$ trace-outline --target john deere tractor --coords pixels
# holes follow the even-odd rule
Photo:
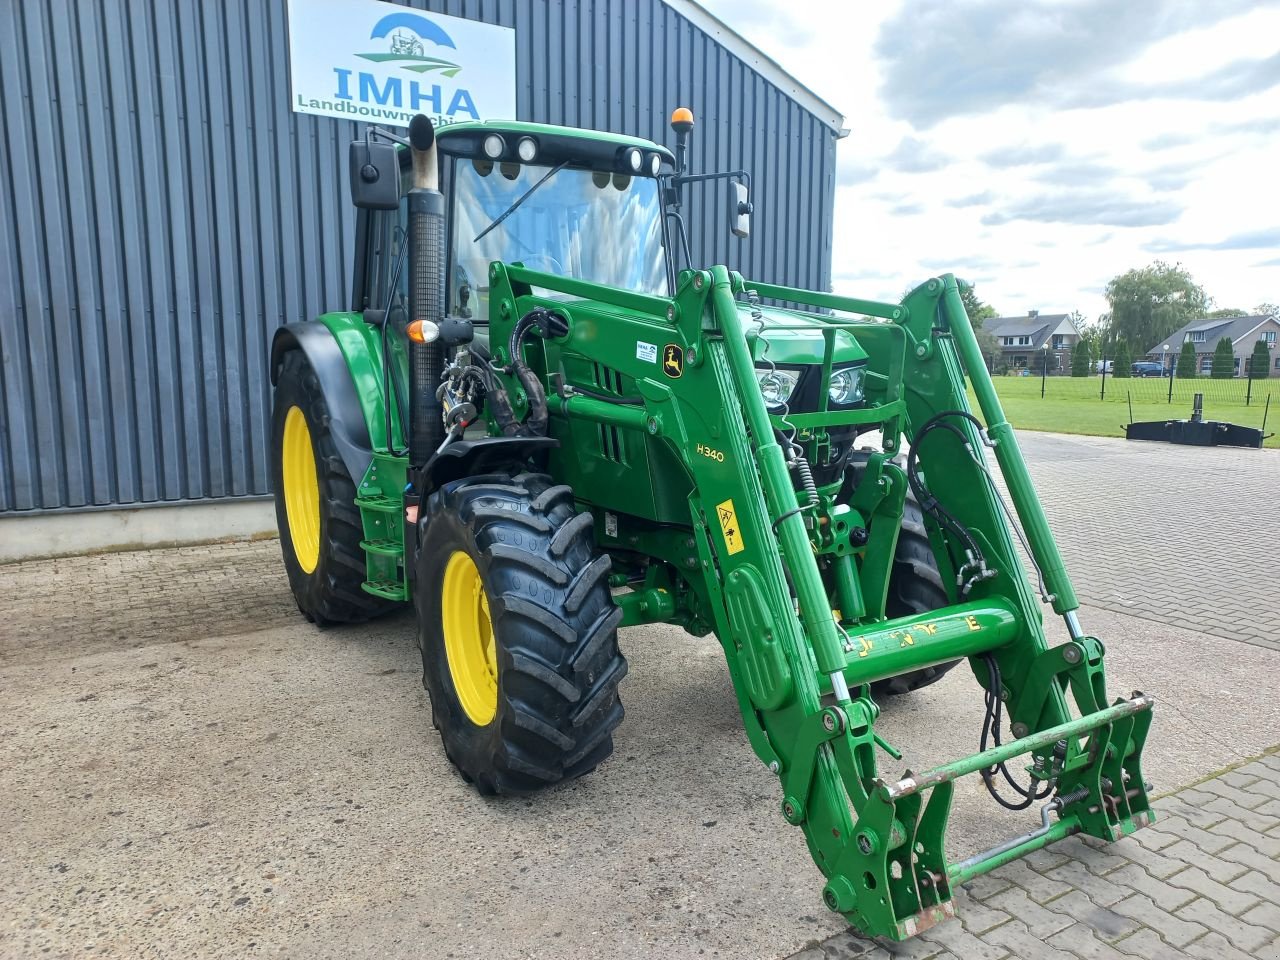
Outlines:
[[[350,189],[357,212],[352,308],[281,328],[273,341],[275,491],[285,568],[301,613],[319,625],[365,620],[412,601],[431,711],[450,762],[482,793],[524,793],[588,773],[608,758],[623,711],[617,690],[627,668],[616,639],[620,627],[667,622],[720,641],[751,748],[778,780],[781,817],[803,830],[824,882],[823,901],[866,934],[902,940],[952,915],[954,886],[1072,833],[1113,840],[1152,821],[1140,760],[1154,701],[1140,693],[1108,702],[1101,642],[1082,630],[1075,595],[950,274],[929,280],[893,304],[751,281],[726,267],[693,264],[681,207],[689,183],[723,187],[729,230],[745,236],[752,214],[747,172],[689,174],[686,161],[692,114],[674,113],[675,151],[635,137],[519,122],[461,123],[437,130],[417,116],[406,139],[374,128],[350,147]],[[875,732],[880,701],[932,682],[966,659],[986,708],[975,755],[899,779],[880,777],[877,754],[900,755]],[[955,778],[978,773],[996,802],[1018,810],[1038,805],[1042,826],[958,863],[947,859],[945,834]],[[1051,648],[1041,626],[1044,605],[1064,619],[1069,640]]]

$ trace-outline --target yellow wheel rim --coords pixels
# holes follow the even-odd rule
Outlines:
[[[471,557],[463,551],[456,551],[450,556],[445,569],[441,600],[441,612],[446,656],[454,688],[461,706],[473,724],[483,727],[491,722],[497,711],[497,673],[496,640],[491,621],[488,600],[479,571]]]
[[[286,414],[281,452],[283,490],[290,537],[295,558],[304,572],[311,574],[319,563],[320,517],[317,467],[306,417],[300,407],[292,406]]]

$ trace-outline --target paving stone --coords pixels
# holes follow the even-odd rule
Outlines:
[[[1165,909],[1172,910],[1195,899],[1196,893],[1182,888],[1172,887],[1165,881],[1153,877],[1140,867],[1132,864],[1109,875],[1108,879],[1115,884],[1146,896]]]
[[[1280,902],[1271,901],[1260,904],[1240,915],[1240,919],[1251,924],[1268,928],[1275,935],[1280,935]]]
[[[1026,892],[1032,899],[1041,904],[1066,893],[1072,889],[1071,885],[1052,878],[1052,874],[1040,874],[1020,861],[1013,861],[1001,867],[992,875],[1009,882],[1014,886]]]
[[[1007,922],[1011,919],[1009,915],[1003,911],[991,908],[981,902],[966,897],[963,902],[957,902],[957,915],[964,928],[975,935],[981,935],[999,925]]]
[[[1245,867],[1257,870],[1265,875],[1274,882],[1280,883],[1280,861],[1268,857],[1244,843],[1241,843],[1221,852],[1221,857],[1223,861],[1236,863]]]
[[[1180,949],[1176,948],[1165,942],[1152,929],[1144,928],[1116,944],[1117,949],[1122,950],[1125,954],[1145,960],[1185,960],[1186,954]]]
[[[987,900],[987,906],[1002,911],[1019,920],[1037,937],[1044,939],[1071,924],[1072,919],[1045,908],[1030,898],[1025,891],[1016,888],[1012,888]]]
[[[1256,895],[1261,899],[1280,904],[1280,884],[1276,883],[1257,871],[1249,871],[1232,881],[1230,885],[1235,889]]]
[[[1155,878],[1164,878],[1185,868],[1185,862],[1174,858],[1170,858],[1136,843],[1131,843],[1129,837],[1117,842],[1112,846],[1115,852],[1139,865]]]
[[[1138,929],[1138,924],[1129,918],[1120,915],[1094,902],[1091,896],[1079,889],[1054,901],[1049,905],[1055,912],[1070,917],[1080,925],[1088,927],[1102,940],[1113,941],[1130,934]],[[1092,892],[1092,884],[1088,889]]]
[[[1176,842],[1179,838],[1175,835],[1158,831],[1152,826],[1140,830],[1126,838],[1128,842],[1136,843],[1151,851],[1160,851]]]
[[[1276,932],[1263,927],[1254,925],[1227,913],[1206,899],[1200,898],[1177,910],[1177,916],[1183,920],[1201,924],[1223,935],[1237,947],[1247,952],[1252,951],[1271,941]]]
[[[983,900],[1004,890],[1012,885],[1012,880],[1002,878],[997,872],[978,877],[963,885],[962,889],[970,896],[979,900]],[[1004,868],[1000,868],[1002,873]]]
[[[1228,815],[1212,808],[1205,804],[1198,804],[1178,794],[1172,797],[1163,798],[1156,803],[1157,814],[1166,817],[1164,821],[1157,820],[1156,827],[1168,829],[1165,825],[1175,817],[1185,821],[1199,831],[1225,819]],[[1205,796],[1209,802],[1216,798]]]
[[[1114,911],[1160,932],[1160,936],[1167,942],[1178,947],[1184,946],[1207,931],[1206,927],[1197,922],[1180,918],[1159,907],[1149,898],[1140,894],[1136,894],[1114,905]]]
[[[956,955],[967,960],[1000,960],[1007,955],[1007,949],[986,942],[965,930],[959,922],[947,921],[921,934],[921,938],[940,945]]]
[[[1124,960],[1125,956],[1113,947],[1096,939],[1090,929],[1079,924],[1075,924],[1047,939],[1047,944],[1086,960]]]
[[[1022,861],[1035,870],[1043,873],[1069,860],[1069,858],[1062,854],[1056,852],[1051,848],[1046,847],[1031,853],[1022,858]]]
[[[1256,793],[1230,785],[1222,780],[1214,779],[1201,784],[1198,789],[1249,809],[1254,809],[1269,799],[1269,795]]]
[[[1256,775],[1244,773],[1241,769],[1239,769],[1225,773],[1214,779],[1234,788],[1242,788],[1249,784],[1253,783],[1258,779]]]
[[[1280,838],[1272,837],[1255,828],[1250,827],[1234,820],[1227,820],[1209,829],[1216,833],[1227,836],[1252,847],[1265,855],[1274,859],[1280,858]],[[1276,825],[1280,825],[1280,817],[1275,820]]]
[[[1116,885],[1106,878],[1096,876],[1089,872],[1083,864],[1077,861],[1070,861],[1045,875],[1069,890],[1073,888],[1087,890],[1089,898],[1096,903],[1108,907],[1128,895],[1130,890]]]
[[[1172,836],[1174,843],[1184,840],[1211,854],[1215,854],[1231,845],[1233,841],[1215,834],[1209,834],[1204,829],[1196,827],[1178,817],[1170,817],[1132,835],[1136,838],[1151,832]]]
[[[1061,853],[1069,858],[1085,864],[1091,872],[1103,876],[1128,864],[1128,860],[1112,851],[1112,844],[1105,844],[1099,847],[1085,843],[1081,836],[1073,836],[1055,845]],[[1130,836],[1137,836],[1147,831],[1141,830]]]
[[[1044,939],[1030,932],[1025,924],[1019,920],[1013,920],[992,930],[983,936],[985,941],[1007,948],[1014,957],[1041,960],[1073,960],[1072,955],[1062,950],[1049,946]]]
[[[1234,859],[1222,859],[1209,853],[1204,849],[1187,840],[1181,840],[1162,851],[1165,855],[1176,858],[1190,864],[1194,863],[1219,882],[1228,883],[1247,869],[1250,864],[1242,864]],[[1206,837],[1222,838],[1205,832]]]
[[[1258,903],[1258,898],[1251,893],[1243,892],[1221,883],[1208,876],[1204,871],[1195,866],[1190,866],[1185,870],[1166,879],[1169,885],[1188,889],[1210,900],[1227,913],[1234,915],[1238,915]]]
[[[1250,955],[1239,950],[1220,934],[1212,931],[1187,946],[1185,950],[1187,955],[1202,960],[1254,960]]]

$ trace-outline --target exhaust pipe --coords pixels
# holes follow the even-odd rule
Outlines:
[[[410,123],[409,130],[413,169],[413,185],[408,194],[409,322],[423,319],[439,326],[444,317],[445,223],[444,199],[439,189],[439,170],[434,128],[430,118],[417,114]],[[444,348],[438,339],[427,343],[409,341],[411,378],[409,458],[411,468],[421,468],[444,441],[443,404],[437,396],[443,370]]]

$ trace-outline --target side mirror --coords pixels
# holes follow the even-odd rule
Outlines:
[[[747,238],[750,234],[750,215],[753,209],[748,197],[748,189],[745,183],[732,179],[728,184],[729,188],[729,220],[731,233],[735,236],[741,238]]]
[[[365,139],[351,142],[349,149],[349,176],[351,200],[357,208],[379,210],[391,210],[398,209],[400,198],[400,170],[398,154],[394,143]]]

